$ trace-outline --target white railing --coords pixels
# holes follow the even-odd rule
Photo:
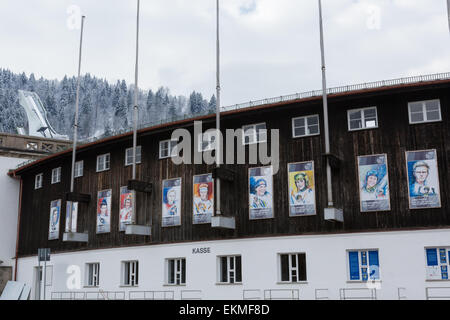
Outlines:
[[[174,291],[130,291],[129,294],[129,300],[174,300]]]
[[[340,299],[343,300],[377,300],[376,293],[376,289],[372,288],[341,288],[340,291]]]
[[[426,300],[450,300],[450,287],[429,287],[425,288],[426,292]]]
[[[181,300],[202,300],[202,291],[200,290],[182,290],[181,293]]]
[[[267,289],[265,290],[264,291],[264,300],[299,300],[299,289]]]
[[[260,300],[261,298],[261,290],[257,289],[245,289],[247,290],[243,290],[243,300]]]

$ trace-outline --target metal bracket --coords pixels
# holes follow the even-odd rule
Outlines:
[[[326,154],[327,153],[323,154],[322,155],[325,161],[329,161],[330,166],[331,168],[336,170],[340,169],[340,167],[342,160],[334,154],[330,153]]]
[[[66,201],[78,202],[85,203],[89,203],[91,200],[91,195],[89,194],[85,194],[73,192],[68,192],[70,193],[66,193]]]
[[[151,193],[152,193],[153,189],[153,186],[151,182],[142,181],[136,180],[128,180],[128,187],[127,185],[128,190],[133,190],[138,192]]]
[[[221,180],[232,182],[235,180],[235,172],[232,170],[221,167],[217,168],[217,167],[212,170],[212,175],[213,179],[219,178]]]

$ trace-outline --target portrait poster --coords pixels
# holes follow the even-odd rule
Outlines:
[[[289,204],[290,208],[289,213],[290,216],[297,216],[316,215],[315,189],[314,170],[314,164],[312,160],[307,162],[292,163],[288,164],[288,173],[289,195]]]
[[[193,224],[206,224],[211,223],[211,218],[213,214],[214,208],[214,186],[213,181],[212,174],[206,174],[202,175],[197,175],[193,177]]]
[[[110,232],[111,212],[111,204],[112,190],[111,189],[107,190],[101,191],[98,192],[97,209],[97,234],[108,233]]]
[[[360,203],[360,212],[390,211],[390,196],[388,172],[387,159],[387,154],[379,154],[377,155],[358,156],[357,160],[358,162],[358,172]]]
[[[181,178],[177,178],[173,179],[163,180],[162,195],[162,227],[166,227],[175,226],[181,225]]]
[[[126,186],[120,188],[120,204],[119,227],[119,231],[125,231],[126,229],[126,225],[131,223],[132,221],[133,205],[133,192],[129,190]]]
[[[49,235],[48,240],[55,240],[59,238],[60,223],[61,209],[61,200],[55,200],[50,203],[50,212],[49,231]]]
[[[436,149],[431,150],[415,151],[407,151],[406,154],[409,200],[409,209],[435,208],[441,207],[438,167]]]
[[[249,169],[249,220],[273,218],[274,217],[273,202],[273,180],[272,169],[271,165],[266,167],[252,168]]]
[[[78,202],[67,201],[66,204],[66,215],[65,228],[65,232],[72,232],[76,233],[77,231],[77,222],[78,206]],[[72,214],[72,223],[70,227],[70,217]]]

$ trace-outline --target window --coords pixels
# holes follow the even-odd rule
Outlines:
[[[428,248],[425,250],[426,256],[426,261],[427,277],[426,275],[427,280],[449,280],[448,272],[450,265],[450,247],[442,248]]]
[[[294,138],[307,136],[316,135],[320,133],[319,126],[319,116],[317,115],[311,115],[313,116],[309,116],[294,118],[292,120],[292,124],[293,136]]]
[[[123,262],[122,263],[122,285],[125,286],[137,286],[138,284],[138,261],[125,261]]]
[[[59,167],[52,170],[52,178],[51,183],[53,184],[61,182],[61,167]]]
[[[377,111],[376,107],[368,107],[370,108],[356,109],[352,110],[348,110],[348,125],[349,131],[365,129],[374,128],[378,127],[377,115]]]
[[[100,265],[99,263],[88,263],[86,266],[86,286],[93,287],[98,287],[99,285]]]
[[[105,171],[110,169],[110,155],[109,153],[107,154],[101,155],[97,157],[97,172]]]
[[[380,279],[379,266],[379,261],[378,250],[357,250],[353,251],[348,251],[349,271],[349,281],[359,281],[378,280]]]
[[[176,153],[176,149],[177,141],[173,140],[163,140],[165,141],[160,141],[160,150],[159,155],[160,159],[167,158],[168,158],[175,155]]]
[[[243,144],[246,145],[265,142],[267,141],[267,133],[266,124],[264,123],[259,123],[261,124],[256,124],[248,125],[243,127]]]
[[[420,101],[416,102],[412,102],[408,103],[409,119],[409,124],[429,122],[441,121],[440,100],[436,99],[434,100]]]
[[[215,132],[209,131],[211,132],[207,132],[198,135],[198,152],[202,152],[206,151],[215,150],[216,146],[216,132]]]
[[[167,262],[167,284],[176,285],[184,285],[186,282],[186,259],[184,258],[180,258],[178,259],[168,259]]]
[[[125,166],[132,165],[133,163],[133,148],[127,148],[125,154]],[[136,149],[136,164],[142,163],[141,162],[141,146],[137,146]]]
[[[37,189],[42,188],[43,182],[43,173],[42,173],[35,175],[35,189]]]
[[[83,175],[83,174],[84,160],[75,162],[75,166],[74,175],[75,178],[84,176]]]
[[[279,254],[280,259],[281,281],[284,282],[298,282],[307,280],[306,269],[306,253],[293,253],[291,254]]]
[[[236,283],[242,283],[242,275],[241,256],[223,256],[219,258],[219,283],[227,283],[231,284]]]

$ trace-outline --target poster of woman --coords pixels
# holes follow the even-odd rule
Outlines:
[[[163,181],[162,196],[162,227],[166,227],[175,226],[181,225],[181,178],[176,178]]]
[[[97,209],[97,234],[105,233],[109,233],[110,231],[111,208],[111,202],[112,190],[110,189],[108,190],[100,191],[98,192]]]
[[[274,218],[273,205],[273,185],[272,166],[267,167],[251,168],[249,170],[249,220],[260,219]]]
[[[193,224],[204,224],[211,223],[211,216],[213,215],[214,207],[214,186],[213,181],[212,174],[206,174],[202,175],[197,175],[193,177]]]
[[[312,160],[307,162],[292,163],[288,164],[288,172],[289,194],[290,216],[316,215],[315,196],[314,164]]]
[[[406,157],[408,178],[409,196],[409,205],[410,209],[433,208],[441,207],[441,206],[437,158],[436,149],[431,150],[415,151],[406,151]]]
[[[61,200],[56,200],[51,202],[50,207],[50,212],[49,231],[49,235],[48,240],[55,240],[59,238],[60,219],[61,205]]]
[[[126,225],[131,223],[133,208],[133,193],[125,186],[120,188],[120,206],[119,227],[119,231],[125,231],[126,229]]]
[[[387,154],[379,154],[377,155],[358,156],[358,168],[360,203],[360,212],[386,211],[390,211],[390,197],[388,173],[387,158]]]
[[[66,213],[65,228],[65,232],[72,232],[76,233],[77,231],[77,220],[78,206],[78,202],[67,201],[66,206]],[[72,215],[72,224],[70,229],[70,218]]]

